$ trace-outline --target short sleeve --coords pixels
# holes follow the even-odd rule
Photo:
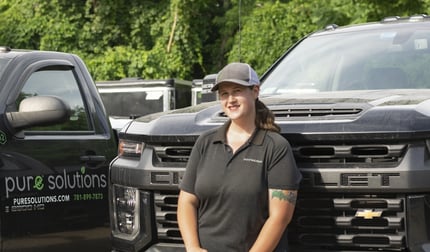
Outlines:
[[[189,193],[195,194],[194,187],[195,189],[195,184],[198,165],[202,156],[201,154],[202,136],[200,136],[193,147],[189,158],[183,178],[179,185],[179,189],[185,191]]]
[[[292,149],[289,143],[286,139],[279,135],[273,138],[273,145],[271,150],[269,151],[270,155],[268,159],[267,166],[267,173],[268,187],[273,189],[292,190],[298,190],[302,176],[296,164],[293,154]]]

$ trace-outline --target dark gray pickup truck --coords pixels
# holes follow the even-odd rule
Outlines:
[[[379,22],[343,27],[332,25],[308,35],[293,46],[262,75],[261,98],[272,110],[281,129],[281,134],[289,140],[293,148],[296,161],[304,177],[301,186],[293,220],[289,227],[290,252],[346,251],[389,251],[430,252],[430,16],[419,15],[406,18],[390,17]],[[176,217],[178,189],[191,149],[196,139],[202,132],[218,126],[228,120],[217,103],[204,103],[200,105],[165,113],[138,118],[120,132],[120,155],[112,162],[110,179],[112,236],[115,251],[184,251]]]
[[[109,251],[108,170],[109,163],[116,155],[117,145],[102,102],[94,83],[81,59],[75,55],[57,52],[12,50],[6,47],[0,47],[0,234],[0,251]]]

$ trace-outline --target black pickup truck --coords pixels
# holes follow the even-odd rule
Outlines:
[[[117,145],[102,102],[95,85],[82,60],[77,55],[55,52],[12,50],[7,47],[0,47],[0,234],[0,251],[110,251],[108,197],[108,164],[116,155]]]
[[[271,108],[281,129],[281,134],[289,140],[293,148],[296,161],[304,177],[301,186],[294,217],[289,226],[290,252],[377,251],[430,252],[430,16],[418,15],[406,18],[390,17],[379,22],[342,27],[330,25],[305,37],[293,46],[262,75],[261,100]],[[184,251],[176,217],[178,189],[193,144],[201,132],[219,126],[227,120],[218,104],[211,102],[158,115],[151,115],[138,118],[120,132],[120,154],[111,164],[111,216],[113,245],[115,251]]]

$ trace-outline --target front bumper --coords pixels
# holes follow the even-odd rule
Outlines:
[[[176,244],[162,243],[158,243],[148,248],[145,252],[184,252],[186,251],[184,246],[181,244]],[[119,252],[121,251],[117,250],[113,249],[115,250],[111,250],[111,252]]]

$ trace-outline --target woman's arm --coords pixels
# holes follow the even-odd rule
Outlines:
[[[294,210],[297,197],[297,191],[293,190],[287,190],[269,189],[269,216],[262,228],[256,241],[250,250],[250,252],[271,252],[275,249],[281,238],[287,226],[291,220],[293,215]]]
[[[197,218],[197,209],[199,202],[197,197],[193,194],[181,190],[179,195],[178,204],[177,216],[179,228],[181,233],[187,252],[207,252],[207,250],[201,248],[198,237]]]

